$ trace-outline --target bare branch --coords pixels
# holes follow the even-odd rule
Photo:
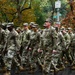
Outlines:
[[[20,8],[22,9],[26,2],[26,0],[24,0]]]
[[[29,8],[25,8],[21,10],[21,13],[26,10],[29,9],[31,9],[31,6],[27,7]]]
[[[21,11],[21,14],[24,10],[31,9],[31,4],[32,0],[30,0],[30,4],[29,7],[21,9],[20,13]]]

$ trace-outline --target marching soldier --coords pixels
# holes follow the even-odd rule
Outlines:
[[[64,50],[62,52],[62,58],[63,58],[65,53],[67,60],[69,63],[70,65],[72,63],[71,58],[69,52],[69,47],[71,42],[70,37],[70,36],[66,31],[64,27],[62,30],[62,33],[64,37],[66,45]]]
[[[29,56],[29,60],[31,67],[32,68],[36,68],[36,64],[38,61],[37,62],[39,54],[38,51],[40,40],[40,33],[39,33],[36,25],[34,25],[36,24],[32,25],[32,28],[30,36],[30,49],[29,47],[30,52]]]
[[[16,63],[15,57],[16,55],[16,54],[19,50],[20,49],[18,41],[16,40],[18,40],[17,36],[18,38],[18,33],[16,31],[13,27],[13,23],[9,23],[7,26],[8,30],[10,31],[7,37],[3,51],[7,51],[6,52],[4,59],[5,65],[7,69],[6,73],[4,74],[6,75],[10,75],[11,67],[12,69],[12,63],[14,59]],[[18,62],[17,65],[19,65]]]
[[[57,61],[59,66],[63,65],[62,66],[62,68],[65,68],[65,66],[62,60],[60,59],[64,59],[60,56],[62,55],[62,51],[65,49],[66,45],[65,39],[60,29],[56,26],[55,29],[56,27],[57,35],[57,51],[54,51],[54,53],[58,55],[57,56],[58,61]],[[60,69],[59,68],[59,70],[60,70]]]
[[[72,32],[72,28],[69,27],[67,30],[68,30],[68,34],[70,35],[70,41],[71,39],[69,50],[71,52],[69,52],[72,58],[72,62],[74,59],[74,54],[73,49],[71,45],[74,35],[73,30]]]
[[[48,18],[45,22],[44,26],[45,28],[43,31],[42,36],[41,34],[42,41],[41,45],[43,50],[43,71],[45,75],[46,75],[50,72],[51,64],[51,59],[52,51],[55,50],[56,46],[56,40],[57,40],[56,36],[57,36],[55,28],[51,26],[52,21],[49,19]]]
[[[27,55],[28,51],[28,47],[30,43],[30,36],[31,32],[28,27],[28,23],[24,23],[23,25],[24,29],[22,33],[21,41],[22,39],[21,44],[22,48],[20,49],[23,49],[22,53],[22,57],[21,64],[22,66],[26,66],[28,63],[28,59]]]

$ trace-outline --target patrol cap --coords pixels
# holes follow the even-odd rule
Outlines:
[[[36,26],[38,26],[38,24],[33,24]]]
[[[30,22],[29,26],[30,25],[31,26],[35,24],[35,22]]]
[[[32,25],[32,28],[36,28],[36,25]]]
[[[7,27],[15,26],[14,25],[14,23],[13,22],[9,22],[7,25]]]
[[[61,30],[65,30],[65,26],[64,28],[62,25]]]
[[[73,29],[70,27],[66,29],[71,30]]]
[[[52,19],[48,18],[44,21],[47,22],[48,22],[52,23]]]
[[[8,24],[4,22],[3,24],[2,22],[2,26],[4,26]]]
[[[37,24],[34,24],[38,29],[39,25]]]
[[[21,30],[21,28],[19,27],[17,27],[16,30]]]
[[[23,23],[23,26],[28,26],[28,23]]]

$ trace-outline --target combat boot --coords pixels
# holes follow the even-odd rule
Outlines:
[[[59,66],[58,65],[59,70],[61,70],[65,69],[65,65],[61,62]]]
[[[2,67],[0,70],[1,73],[3,73],[7,71],[6,67]]]
[[[4,66],[2,69],[2,72],[6,72],[7,70],[6,66],[5,68]]]
[[[74,65],[70,68],[73,70],[75,70],[75,65]]]
[[[34,73],[33,66],[31,64],[29,73],[32,74]]]
[[[19,66],[20,71],[24,71],[26,69],[21,66]]]
[[[45,71],[43,71],[43,75],[48,75],[49,73]]]
[[[6,75],[11,75],[10,71],[7,71],[3,74]]]

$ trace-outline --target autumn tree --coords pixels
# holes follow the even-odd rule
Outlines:
[[[70,8],[70,12],[67,13],[65,18],[62,20],[62,24],[66,26],[66,27],[70,27],[74,28],[75,26],[75,1],[73,0],[68,0],[68,1]]]
[[[1,17],[1,21],[9,22],[10,21],[15,21],[15,19],[17,23],[20,24],[21,24],[23,20],[22,17],[23,12],[24,12],[29,9],[31,9],[31,4],[32,0],[0,0],[0,4],[1,2],[0,7],[0,9],[1,13],[0,11]]]

